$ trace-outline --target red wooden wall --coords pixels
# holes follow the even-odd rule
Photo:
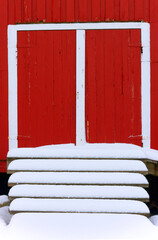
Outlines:
[[[158,73],[158,10],[158,0],[1,0],[0,3],[0,73],[0,157],[1,161],[0,168],[0,172],[6,171],[6,165],[5,161],[7,153],[8,149],[8,76],[7,53],[7,25],[10,24],[22,23],[53,22],[85,22],[116,21],[143,21],[151,23],[151,147],[157,149],[158,149],[158,143],[157,139],[158,133],[158,110],[157,112],[158,99],[157,95],[158,91],[158,83],[157,79]]]

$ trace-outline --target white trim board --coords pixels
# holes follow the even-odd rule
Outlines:
[[[150,27],[149,23],[125,22],[115,22],[113,23],[83,23],[51,24],[31,24],[9,25],[8,28],[8,54],[9,88],[9,150],[13,149],[18,147],[18,142],[17,138],[18,134],[17,104],[17,31],[33,31],[56,30],[76,30],[76,96],[76,144],[81,145],[85,143],[85,88],[85,61],[81,61],[81,57],[85,59],[85,30],[96,29],[141,29],[141,41],[143,49],[143,53],[141,55],[141,96],[142,122],[142,126],[143,146],[150,149]]]

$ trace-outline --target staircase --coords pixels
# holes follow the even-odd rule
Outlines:
[[[100,213],[139,214],[149,216],[149,210],[145,203],[149,200],[149,196],[144,188],[148,187],[148,182],[144,175],[148,173],[146,166],[143,161],[135,159],[106,159],[102,158],[98,159],[94,158],[89,159],[83,158],[50,158],[52,159],[26,158],[15,159],[9,158],[8,173],[11,174],[8,184],[11,188],[9,193],[10,205],[10,212],[13,214],[21,212],[48,212],[55,213],[59,212],[74,213]]]

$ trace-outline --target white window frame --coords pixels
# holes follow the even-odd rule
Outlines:
[[[113,29],[141,29],[141,43],[143,48],[143,52],[141,55],[141,97],[142,135],[143,147],[150,148],[150,23],[130,22],[114,22],[112,23],[83,23],[51,24],[31,24],[9,25],[8,28],[8,60],[9,82],[9,146],[9,150],[13,149],[18,147],[18,142],[17,138],[18,134],[17,98],[17,31],[33,31],[56,30],[76,30],[76,145],[81,145],[86,142],[85,137],[85,30]]]

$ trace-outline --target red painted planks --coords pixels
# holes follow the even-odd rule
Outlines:
[[[16,0],[15,3],[15,19],[16,23],[20,23],[23,21],[23,17],[22,14],[23,16],[22,9],[22,4],[21,0]]]
[[[95,33],[97,36],[96,41],[96,83],[96,103],[97,107],[96,112],[97,116],[96,121],[97,126],[96,137],[96,141],[99,142],[105,142],[105,135],[101,133],[104,132],[105,132],[105,123],[104,125],[105,119],[105,110],[104,112],[105,106],[105,95],[103,89],[105,89],[105,82],[104,80],[105,76],[104,63],[105,59],[104,50],[104,31],[100,30],[95,32]],[[99,78],[100,80],[101,81],[97,81]],[[98,70],[99,68],[99,72]],[[102,88],[102,92],[101,90]]]
[[[61,0],[52,0],[52,22],[60,22],[61,14],[61,9],[60,11],[61,7]]]
[[[132,133],[132,127],[131,129],[132,123],[131,124],[132,118],[131,120],[132,115],[131,113],[132,113],[131,109],[132,109],[131,105],[132,105],[131,97],[131,93],[130,74],[130,66],[129,47],[129,36],[130,30],[122,31],[121,37],[122,59],[122,89],[123,103],[123,107],[122,111],[125,113],[123,117],[123,134],[122,132],[123,138],[125,138],[127,143],[132,143],[131,137]]]
[[[105,134],[105,142],[108,143],[113,143],[115,139],[115,113],[114,109],[115,100],[114,102],[115,97],[114,84],[114,68],[113,70],[114,62],[114,57],[113,59],[115,49],[114,46],[114,31],[109,30],[105,30],[107,31],[104,31],[104,46],[105,64],[104,62],[105,70],[105,80],[104,78],[105,84],[105,91],[104,89],[105,97]],[[108,52],[107,50],[108,48]]]
[[[132,114],[130,119],[132,128],[131,137],[132,143],[136,144],[141,146],[142,139],[141,132],[141,68],[140,64],[138,64],[141,60],[141,50],[140,45],[141,47],[140,36],[140,30],[130,30],[129,47],[129,57],[130,63],[129,61],[130,72],[129,70],[130,83],[131,89],[130,87],[131,95],[130,93],[131,99],[131,110],[132,110],[131,114]]]
[[[111,143],[118,142],[125,143],[134,143],[141,146],[141,76],[140,72],[141,66],[140,35],[140,30],[91,30],[86,32],[86,140],[91,143],[97,142],[98,143],[102,142]]]
[[[33,23],[37,22],[37,1],[39,0],[33,0],[32,3],[32,21]]]
[[[18,35],[18,99],[21,99],[18,103],[18,109],[24,109],[22,114],[24,115],[18,123],[18,142],[19,147],[22,146],[27,146],[30,142],[30,122],[34,121],[35,120],[31,119],[30,113],[31,101],[31,94],[30,92],[32,87],[31,84],[30,79],[31,75],[30,74],[32,64],[35,68],[34,60],[34,56],[30,53],[33,48],[35,41],[32,40],[36,37],[34,32],[19,32]],[[18,111],[18,119],[19,117],[20,111],[19,113]],[[22,81],[19,80],[22,79]]]
[[[105,0],[100,0],[100,9],[101,7],[100,15],[100,19],[101,21],[105,21],[105,6],[106,8]]]
[[[7,9],[8,5],[7,1],[3,0],[1,1],[0,14],[0,40],[0,50],[1,54],[0,61],[0,159],[4,160],[5,159],[6,159],[8,148],[8,69],[7,65],[8,61],[7,54],[7,30],[8,14]]]
[[[8,6],[6,1],[4,0],[1,1],[2,6],[0,8],[0,27],[1,25],[0,30],[0,50],[1,54],[0,61],[0,70],[4,70],[6,71],[8,70],[7,63],[8,65],[8,61],[7,54],[8,54],[7,49],[7,29],[8,19],[7,8]],[[4,102],[6,102],[6,99],[4,99]],[[6,93],[7,95],[7,90]],[[6,80],[7,82],[7,79]],[[7,85],[6,86],[7,88]]]
[[[101,17],[101,0],[95,1],[96,0],[91,0],[92,4],[92,20],[90,21],[95,22],[100,21]],[[102,5],[103,9],[105,9],[103,4],[102,2],[103,7]]]
[[[66,0],[61,0],[61,11],[60,9],[61,13],[61,22],[66,22]]]
[[[24,0],[23,3],[23,20],[24,22],[28,22],[28,23],[32,22],[32,1],[30,0]]]
[[[135,1],[135,21],[141,21],[143,18],[144,2],[144,0],[138,0],[140,1],[136,0]]]
[[[9,0],[8,8],[9,12],[9,23],[32,22],[87,22],[113,21],[149,21],[150,11],[150,4],[152,11],[156,3],[149,0],[142,0],[138,1],[134,0],[78,0],[39,0],[41,1],[33,0],[23,0],[25,1],[17,0],[18,1],[13,0],[11,1]],[[156,18],[153,11],[152,19]]]
[[[114,39],[116,39],[118,40],[114,42],[114,56],[113,54],[114,60],[114,64],[113,68],[114,74],[114,107],[115,117],[114,115],[115,123],[115,142],[123,142],[124,138],[124,125],[123,127],[124,121],[124,113],[123,111],[124,107],[123,103],[124,105],[123,84],[123,73],[122,50],[122,30],[117,30],[115,31],[114,32]]]
[[[117,21],[121,20],[120,19],[120,0],[114,0],[114,6],[115,4],[114,13],[114,19]]]
[[[75,143],[75,121],[76,123],[75,110],[76,103],[75,96],[75,91],[76,87],[75,80],[75,74],[76,36],[75,31],[39,31],[33,32],[21,32],[18,35],[18,101],[18,133],[19,147],[37,146],[62,143]],[[22,42],[24,42],[24,46],[22,47]]]
[[[74,22],[75,20],[75,0],[67,0],[66,3],[66,22]]]
[[[52,0],[47,0],[46,3],[46,22],[51,22],[52,20]]]
[[[46,22],[46,1],[44,0],[39,0],[41,1],[37,1],[37,21],[40,22]]]
[[[129,12],[129,18],[127,18],[131,21],[134,21],[135,19],[135,0],[128,0]]]
[[[8,12],[8,24],[14,24],[15,22],[15,5],[14,1],[16,0],[8,0],[8,10],[7,8]]]
[[[143,16],[143,20],[146,22],[149,22],[150,20],[150,0],[144,0]]]
[[[96,40],[95,31],[86,31],[86,74],[85,78],[86,88],[86,97],[85,101],[86,109],[86,124],[85,122],[86,128],[86,138],[87,142],[96,142],[96,132],[97,128],[96,117],[97,113],[96,98]],[[90,61],[88,60],[91,59]]]
[[[151,42],[151,49],[150,47],[151,55],[151,62],[158,62],[158,43],[157,45],[158,39],[158,30],[157,32],[158,26],[158,22],[156,23],[151,23],[150,26],[151,32],[150,36]]]
[[[78,3],[78,10],[77,8],[78,16],[78,21],[81,22],[86,22],[87,20],[88,6],[88,0],[79,0]]]
[[[120,0],[120,20],[123,21],[127,21],[129,18],[129,11],[128,13],[129,9],[129,4],[127,0]]]
[[[115,4],[114,0],[106,0],[106,5],[105,9],[106,13],[106,21],[113,21],[114,19],[115,5]]]
[[[4,160],[5,159],[6,159],[8,148],[8,97],[7,99],[8,94],[7,89],[8,91],[7,72],[8,71],[2,71],[1,69],[0,74],[0,92],[1,90],[0,99],[0,137],[0,159]]]
[[[150,21],[151,23],[155,23],[158,22],[158,13],[157,15],[158,9],[158,1],[156,0],[150,0],[150,10],[149,8],[150,14]]]

